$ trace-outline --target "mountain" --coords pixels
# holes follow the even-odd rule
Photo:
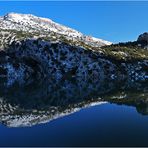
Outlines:
[[[7,78],[7,85],[11,85],[17,81],[20,83],[25,83],[35,78],[39,79],[49,77],[56,80],[60,80],[69,78],[73,77],[86,80],[90,79],[93,81],[105,79],[109,79],[110,80],[115,79],[122,80],[126,79],[143,80],[147,79],[147,71],[142,67],[147,67],[148,63],[148,51],[143,48],[143,42],[139,41],[132,42],[126,43],[112,44],[109,42],[94,38],[95,37],[88,37],[77,31],[53,22],[49,19],[41,18],[30,14],[26,14],[8,13],[8,14],[0,18],[0,78]],[[120,71],[125,71],[124,73]]]
[[[0,17],[0,29],[12,30],[23,31],[31,33],[35,33],[35,32],[40,34],[40,36],[46,36],[50,37],[51,36],[54,38],[61,37],[61,36],[66,38],[67,39],[79,41],[84,42],[89,45],[90,43],[92,46],[99,47],[105,45],[109,45],[113,43],[104,40],[95,38],[90,36],[83,35],[83,34],[75,30],[65,26],[59,24],[52,21],[52,20],[45,18],[38,17],[30,14],[22,14],[12,13],[8,13],[8,14],[2,17]],[[54,37],[53,34],[56,34]]]
[[[109,42],[94,38],[95,37],[88,37],[77,31],[53,22],[49,19],[41,18],[28,14],[22,14],[10,13],[0,18],[0,76],[7,86],[9,86],[16,82],[21,84],[26,84],[30,83],[34,79],[42,79],[47,77],[56,81],[61,81],[61,80],[74,78],[79,79],[82,81],[85,81],[89,79],[92,81],[102,81],[102,79],[123,81],[127,79],[135,81],[139,81],[147,79],[148,75],[148,71],[146,70],[148,65],[148,52],[141,46],[139,46],[137,40],[136,42],[122,43],[114,45]]]
[[[0,18],[0,122],[10,127],[25,126],[30,126],[51,120],[67,114],[72,113],[83,107],[90,106],[96,104],[101,104],[107,101],[121,104],[125,104],[135,106],[140,113],[147,114],[147,93],[146,95],[148,78],[148,54],[146,37],[142,35],[139,36],[138,40],[132,42],[113,44],[107,41],[84,35],[77,31],[54,22],[48,19],[38,17],[28,14],[22,14],[10,13]],[[131,97],[126,90],[130,89],[134,89],[135,92],[143,90],[142,92]],[[114,90],[119,90],[119,94],[114,94]],[[145,96],[139,101],[139,96]],[[107,98],[103,96],[107,94]]]

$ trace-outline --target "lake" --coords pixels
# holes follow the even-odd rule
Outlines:
[[[102,82],[97,85],[91,82],[83,83],[79,83],[75,81],[65,81],[57,84],[45,81],[40,83],[36,83],[31,85],[22,87],[17,84],[8,88],[1,85],[0,98],[0,122],[1,120],[0,129],[0,146],[148,146],[147,134],[148,132],[148,91],[147,82],[143,83],[135,83],[135,82],[119,84],[112,82]]]

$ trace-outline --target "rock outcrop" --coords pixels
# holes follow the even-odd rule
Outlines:
[[[137,40],[137,41],[141,47],[142,46],[144,49],[148,49],[148,32],[146,32],[140,35],[139,36]]]
[[[138,41],[147,42],[148,45],[148,32],[146,32],[140,35],[139,36],[137,40]]]

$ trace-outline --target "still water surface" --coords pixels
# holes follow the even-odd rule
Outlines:
[[[64,82],[57,88],[54,94],[55,86],[53,89],[48,87],[48,92],[42,93],[46,91],[45,87],[41,86],[40,89],[34,85],[29,89],[17,87],[6,89],[0,92],[1,96],[1,108],[5,108],[1,111],[0,138],[0,146],[148,146],[148,98],[147,85],[139,84],[134,87],[126,87],[118,89],[114,85],[104,86],[105,89],[101,89],[103,86],[99,86],[95,89],[89,85],[87,87],[79,86],[75,84]],[[29,100],[31,104],[29,107],[28,102]],[[47,116],[43,119],[43,114]],[[32,118],[29,116],[34,115]],[[67,92],[69,89],[70,93]],[[45,123],[40,123],[45,121]],[[10,108],[14,107],[14,109]]]

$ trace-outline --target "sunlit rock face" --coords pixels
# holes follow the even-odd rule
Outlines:
[[[11,41],[17,38],[14,35],[12,39],[11,36],[12,32],[13,34],[17,31],[20,31],[20,35],[23,31],[25,35],[27,34],[25,33],[32,35],[32,37],[36,38],[41,37],[47,37],[56,40],[62,39],[63,38],[74,41],[78,41],[84,43],[93,47],[100,47],[106,45],[111,45],[112,43],[108,41],[85,35],[78,31],[63,25],[59,24],[55,22],[50,19],[46,18],[38,17],[31,14],[23,14],[13,13],[9,13],[5,15],[0,17],[0,24],[1,36],[1,40],[5,38],[4,37],[9,31],[9,33],[6,38],[9,40],[11,37]],[[18,38],[23,38],[26,36],[18,36],[20,37]],[[5,40],[6,42],[8,41],[6,40]]]

